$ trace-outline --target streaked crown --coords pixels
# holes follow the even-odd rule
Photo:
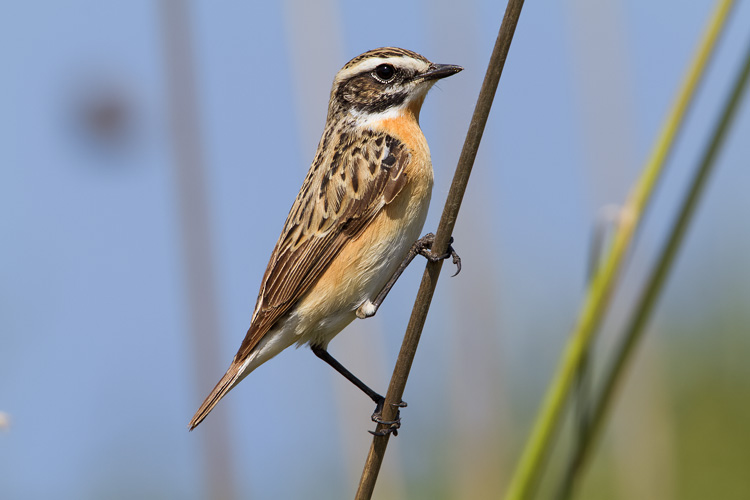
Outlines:
[[[453,75],[464,69],[459,66],[432,63],[421,55],[409,50],[393,47],[385,47],[368,51],[352,59],[337,74],[333,83],[329,107],[329,120],[339,114],[348,114],[356,116],[379,114],[390,110],[407,106],[417,99],[420,105],[430,87],[439,79]]]

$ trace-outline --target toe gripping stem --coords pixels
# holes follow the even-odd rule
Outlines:
[[[385,400],[384,398],[377,402],[375,411],[372,415],[372,421],[380,425],[385,426],[381,429],[368,432],[375,436],[385,436],[392,433],[394,436],[398,436],[398,430],[401,424],[400,413],[398,409],[406,407],[407,403],[403,401],[391,405],[397,409],[396,418],[393,420],[386,420],[382,419],[382,413]]]
[[[437,262],[451,257],[454,265],[456,265],[456,272],[451,276],[454,277],[460,273],[461,269],[461,259],[460,257],[452,246],[454,239],[453,237],[450,238],[447,250],[443,255],[434,255],[432,252],[432,247],[434,243],[435,236],[432,232],[427,234],[415,242],[410,252],[415,251],[420,255],[424,256],[429,262]]]

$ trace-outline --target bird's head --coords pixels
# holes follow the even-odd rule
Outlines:
[[[417,121],[421,106],[428,91],[436,81],[460,72],[463,68],[455,65],[433,63],[417,53],[404,49],[392,47],[384,47],[365,52],[348,62],[337,74],[334,80],[329,107],[329,120],[335,117],[354,118],[361,126],[369,121],[411,113]]]

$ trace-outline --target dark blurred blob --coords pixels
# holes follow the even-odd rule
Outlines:
[[[67,111],[64,125],[71,133],[75,145],[81,148],[85,154],[96,156],[95,165],[114,165],[116,160],[131,156],[138,144],[139,115],[137,107],[135,93],[131,86],[121,79],[96,77],[88,77],[72,87],[64,96]]]

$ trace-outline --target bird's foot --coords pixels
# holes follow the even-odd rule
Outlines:
[[[453,276],[455,276],[459,274],[461,270],[461,259],[460,257],[452,246],[454,239],[453,237],[450,238],[447,250],[443,255],[434,255],[432,252],[432,246],[434,242],[435,236],[433,233],[428,233],[418,240],[415,244],[417,252],[431,262],[435,262],[452,257],[453,264],[456,265],[457,270]]]
[[[385,399],[383,398],[377,401],[375,412],[372,414],[371,419],[378,424],[384,426],[382,429],[374,431],[367,431],[376,436],[385,436],[391,433],[395,436],[397,436],[401,423],[399,408],[403,408],[407,406],[406,402],[402,401],[398,403],[393,403],[392,406],[397,408],[395,420],[384,420],[382,417],[382,413],[385,401]]]

